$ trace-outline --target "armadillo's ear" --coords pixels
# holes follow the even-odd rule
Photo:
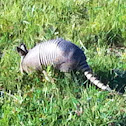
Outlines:
[[[17,47],[17,51],[21,56],[25,56],[27,53],[19,47]]]
[[[28,51],[25,44],[21,43],[20,46],[21,49],[27,53],[28,53]]]

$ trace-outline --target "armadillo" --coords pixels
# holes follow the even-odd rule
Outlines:
[[[103,90],[111,91],[111,89],[110,87],[105,85],[96,78],[91,71],[92,71],[88,64],[86,60],[86,57],[83,51],[78,46],[73,43],[69,41],[67,41],[61,38],[57,38],[59,39],[50,40],[37,44],[37,45],[28,51],[25,45],[23,44],[19,45],[21,46],[16,48],[18,52],[21,56],[21,60],[20,64],[21,72],[25,72],[24,71],[28,73],[34,70],[38,70],[40,71],[42,70],[42,66],[44,65],[46,66],[51,65],[55,68],[60,70],[62,72],[70,72],[75,70],[76,71],[82,71],[87,78],[89,80],[95,85]]]

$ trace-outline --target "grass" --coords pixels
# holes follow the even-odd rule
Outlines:
[[[58,126],[62,125],[71,126],[77,125],[84,126],[126,126],[126,94],[124,89],[126,82],[126,52],[125,48],[126,44],[126,33],[125,29],[126,25],[126,2],[123,0],[105,0],[104,2],[100,0],[41,0],[43,1],[37,0],[0,0],[0,90],[5,92],[0,94],[0,126],[17,126],[21,125],[28,126],[53,125]],[[49,77],[52,78],[53,82],[46,76],[42,74],[34,73],[27,75],[21,75],[19,70],[20,58],[16,51],[16,47],[22,42],[26,44],[28,48],[32,48],[37,42],[51,39],[60,37],[73,42],[84,50],[89,64],[93,70],[103,82],[110,85],[110,87],[123,93],[123,95],[112,95],[107,92],[101,91],[91,84],[79,73],[72,73],[72,79],[68,79],[64,74],[56,71],[49,67],[45,68]]]

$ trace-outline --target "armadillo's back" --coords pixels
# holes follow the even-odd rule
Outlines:
[[[72,70],[77,69],[78,65],[80,62],[80,60],[84,60],[85,62],[86,58],[83,52],[79,47],[72,43],[63,39],[59,38],[59,39],[52,40],[42,43],[41,42],[40,54],[41,64],[48,65],[52,65],[58,69],[63,72],[68,72]],[[83,59],[80,58],[84,57],[83,58]]]
[[[50,40],[45,42],[43,42],[39,44],[29,51],[24,60],[25,60],[25,66],[31,66],[33,68],[37,69],[41,69],[42,64],[43,65],[47,66],[48,65],[52,65],[56,68],[63,72],[68,72],[75,69],[78,70],[83,68],[86,62],[86,58],[83,52],[79,47],[72,43],[63,39],[59,38],[59,39]]]
[[[62,54],[63,52],[59,49],[58,44],[59,44],[61,40],[59,39],[54,39],[56,40],[51,40],[44,42],[40,43],[39,46],[39,53],[40,61],[41,65],[53,65],[57,64],[55,63],[60,64],[61,60],[61,56],[63,59],[62,55],[64,54]]]

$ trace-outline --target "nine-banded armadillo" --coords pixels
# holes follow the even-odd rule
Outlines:
[[[49,65],[53,65],[54,67],[54,68],[58,69],[62,72],[69,72],[73,70],[82,71],[87,78],[89,80],[95,85],[103,90],[106,90],[111,91],[111,89],[107,86],[106,86],[93,76],[91,70],[86,61],[86,57],[84,53],[79,47],[72,43],[63,39],[59,38],[57,39],[51,40],[44,42],[40,43],[30,50],[29,51],[27,50],[25,45],[23,44],[19,45],[21,46],[16,48],[18,52],[21,56],[21,62],[20,64],[21,72],[25,71],[26,73],[30,72],[35,69],[36,70],[42,70],[42,65],[46,65],[45,66]]]

